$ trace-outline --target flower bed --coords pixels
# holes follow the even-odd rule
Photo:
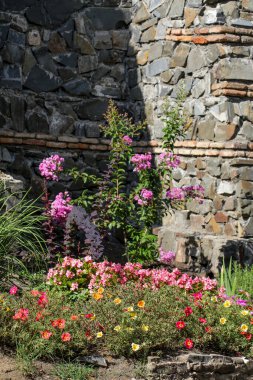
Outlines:
[[[64,258],[64,262],[52,271],[62,271],[61,280],[69,271],[75,274],[80,270],[86,272],[85,280],[90,290],[85,300],[81,295],[74,301],[70,299],[70,293],[61,291],[62,284],[54,286],[51,290],[41,291],[36,290],[20,293],[17,288],[12,288],[9,294],[2,294],[0,305],[0,341],[15,344],[20,342],[39,356],[62,355],[69,356],[108,349],[115,354],[147,356],[150,352],[158,349],[167,350],[185,349],[189,350],[196,349],[244,355],[252,355],[253,308],[246,294],[229,298],[224,293],[224,289],[219,289],[215,281],[207,278],[192,278],[175,270],[170,273],[164,269],[145,270],[138,264],[129,263],[123,266],[106,262],[95,263],[90,260],[84,261]],[[56,278],[59,282],[58,274],[50,272],[50,281]]]

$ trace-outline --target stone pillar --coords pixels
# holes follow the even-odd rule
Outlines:
[[[253,34],[253,3],[247,0],[233,1],[198,0],[143,0],[136,2],[132,29],[139,32],[139,39],[135,46],[140,73],[140,79],[151,136],[158,139],[162,136],[161,108],[164,97],[174,100],[180,85],[184,84],[187,95],[185,106],[193,122],[184,141],[177,142],[175,152],[181,156],[182,162],[180,168],[175,171],[173,186],[201,184],[205,187],[205,201],[201,206],[194,201],[187,203],[187,211],[177,211],[171,216],[164,219],[164,226],[160,232],[160,240],[165,247],[177,251],[176,264],[188,267],[198,272],[203,271],[216,274],[223,252],[227,258],[232,255],[243,259],[248,263],[252,262],[253,210],[252,192],[253,188],[253,125],[253,65],[252,56]]]

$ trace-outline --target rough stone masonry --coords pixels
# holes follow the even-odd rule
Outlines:
[[[112,98],[137,120],[147,117],[149,134],[136,144],[136,152],[151,151],[159,154],[163,125],[161,119],[164,98],[175,99],[179,86],[183,84],[187,93],[186,108],[193,121],[184,141],[177,142],[176,151],[182,158],[181,166],[175,173],[174,186],[200,183],[206,188],[204,205],[189,203],[186,211],[177,211],[165,219],[159,235],[164,246],[177,252],[177,264],[195,271],[216,274],[221,254],[239,256],[247,262],[252,262],[253,210],[252,190],[253,186],[253,111],[252,107],[253,89],[253,0],[228,1],[204,0],[45,0],[0,0],[0,150],[1,156],[0,169],[14,174],[32,185],[35,191],[39,192],[38,162],[48,153],[59,152],[66,157],[67,166],[75,165],[96,174],[105,168],[109,142],[102,137],[98,126],[102,121],[109,99]],[[81,185],[68,182],[68,189],[79,192]],[[57,191],[62,190],[61,184],[57,184]]]

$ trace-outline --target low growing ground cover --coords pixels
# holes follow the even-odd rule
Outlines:
[[[66,358],[107,350],[117,355],[144,357],[154,350],[159,350],[196,349],[244,355],[252,355],[253,307],[245,292],[238,296],[228,297],[223,289],[218,288],[216,281],[205,278],[192,278],[175,270],[171,273],[164,269],[147,270],[132,264],[118,265],[115,272],[115,264],[100,263],[106,274],[106,280],[101,279],[101,273],[92,271],[92,267],[99,264],[88,261],[91,269],[87,270],[87,262],[83,261],[83,268],[80,260],[69,260],[73,272],[77,268],[85,272],[79,274],[80,278],[84,277],[88,285],[89,292],[75,291],[71,293],[64,291],[63,282],[42,291],[34,289],[22,292],[15,287],[11,288],[9,294],[0,294],[0,341],[15,345],[21,345],[29,352],[33,352],[36,358],[43,357],[62,356]],[[68,282],[65,271],[62,277]],[[73,302],[73,293],[76,297]]]

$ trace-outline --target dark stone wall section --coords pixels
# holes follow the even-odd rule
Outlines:
[[[81,137],[99,137],[99,130],[98,125],[103,119],[103,115],[107,107],[109,98],[113,98],[121,105],[127,107],[130,112],[138,116],[138,104],[131,110],[132,105],[126,102],[129,97],[128,84],[128,69],[135,69],[135,58],[128,54],[128,44],[130,37],[129,25],[131,21],[131,1],[125,0],[67,0],[0,0],[0,132],[12,130],[18,132],[45,133],[53,136],[70,135]]]

